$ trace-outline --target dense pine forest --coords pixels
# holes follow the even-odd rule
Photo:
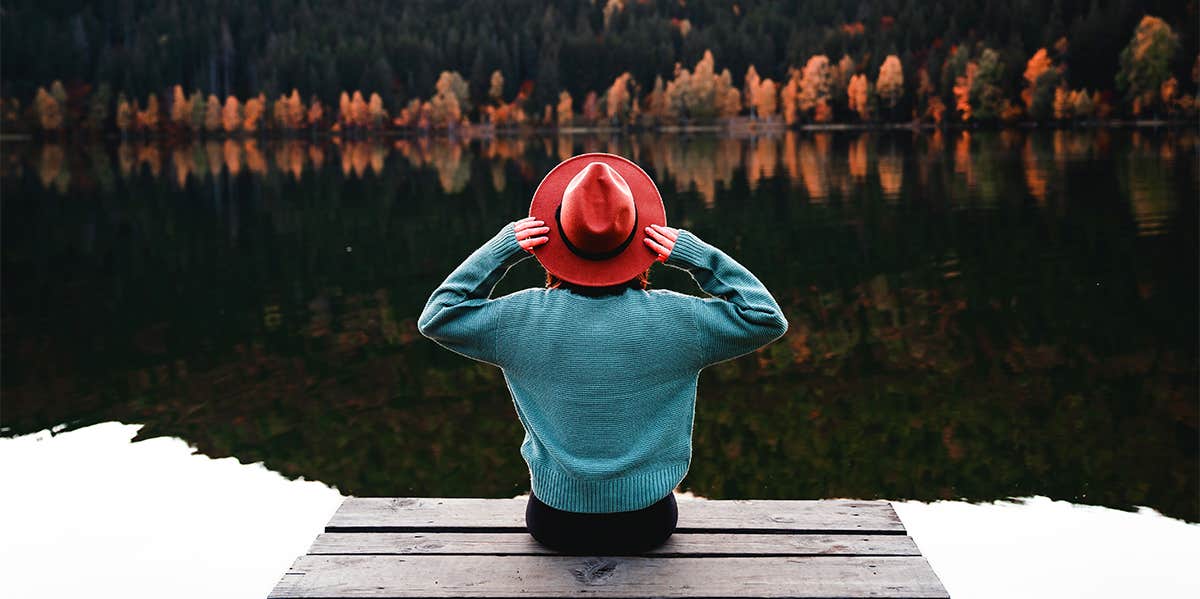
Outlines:
[[[939,122],[1194,117],[1199,66],[1196,0],[1017,0],[888,0],[787,2],[742,0],[541,0],[428,2],[348,1],[109,0],[98,2],[0,2],[0,94],[6,131],[76,129],[207,132],[315,129],[452,128],[478,122],[496,125],[648,125],[707,122],[737,116],[782,123]]]

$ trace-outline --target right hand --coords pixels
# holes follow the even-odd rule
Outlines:
[[[523,249],[532,253],[533,249],[548,242],[549,238],[543,234],[548,233],[549,228],[544,226],[544,221],[539,220],[532,216],[516,221],[515,230],[515,236],[518,243]]]
[[[678,229],[655,224],[645,227],[647,236],[644,240],[646,245],[659,256],[655,259],[660,262],[665,262],[670,254],[678,237]]]

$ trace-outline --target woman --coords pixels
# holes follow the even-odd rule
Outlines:
[[[520,450],[531,471],[531,492],[526,513],[527,530],[542,544],[565,553],[639,553],[662,544],[676,528],[677,509],[672,491],[686,475],[691,459],[691,436],[699,371],[706,366],[746,354],[784,335],[788,325],[776,300],[755,276],[729,256],[685,230],[666,227],[663,202],[651,178],[632,162],[611,154],[585,154],[565,160],[548,174],[535,192],[528,217],[508,224],[457,267],[431,295],[417,323],[420,332],[448,349],[501,368],[526,434]],[[488,297],[508,268],[533,254],[547,271],[548,287],[526,289],[494,299]],[[648,289],[648,269],[656,260],[687,271],[712,298]]]

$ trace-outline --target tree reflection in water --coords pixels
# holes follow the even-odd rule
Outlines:
[[[683,487],[710,498],[870,497],[983,500],[1032,495],[1124,508],[1141,505],[1197,522],[1197,171],[1192,130],[932,133],[787,133],[749,138],[684,135],[311,142],[225,140],[173,146],[128,141],[119,145],[12,144],[3,163],[3,436],[111,420],[146,423],[139,436],[179,435],[210,456],[261,462],[289,476],[321,480],[355,495],[509,496],[527,489],[527,470],[517,451],[522,435],[500,372],[443,350],[416,333],[414,321],[429,293],[460,260],[507,222],[523,216],[539,179],[562,158],[588,150],[632,156],[659,182],[671,221],[726,250],[757,273],[781,302],[792,325],[787,337],[757,353],[709,368],[701,375],[693,464]],[[496,293],[541,284],[542,272],[534,259],[514,267]],[[656,286],[700,294],[686,274],[659,266],[651,273]]]

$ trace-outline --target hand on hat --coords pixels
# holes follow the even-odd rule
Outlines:
[[[666,261],[672,250],[678,235],[678,229],[655,224],[645,227],[647,236],[644,240],[645,244],[653,251],[658,254],[657,261],[662,262]]]
[[[549,238],[543,235],[549,232],[549,227],[543,226],[545,221],[539,220],[532,216],[530,216],[516,221],[515,230],[515,236],[518,243],[524,250],[532,252],[533,248],[549,242]]]

